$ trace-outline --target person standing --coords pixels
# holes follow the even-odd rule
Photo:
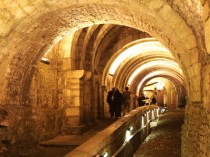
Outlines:
[[[153,92],[155,93],[151,96],[151,105],[156,105],[157,103],[157,92]]]
[[[115,109],[114,104],[114,100],[115,88],[113,87],[111,91],[108,92],[107,98],[107,102],[109,105],[109,111],[112,119],[114,116]]]
[[[116,88],[114,95],[114,113],[116,118],[120,118],[121,116],[121,109],[123,101],[123,97],[121,92],[120,94],[120,91],[117,89]]]
[[[146,99],[149,99],[145,97],[143,93],[141,93],[137,100],[138,102],[139,107],[146,105],[145,104]]]
[[[128,87],[125,87],[125,90],[122,95],[123,95],[123,116],[130,111],[131,105],[131,92],[130,92]]]

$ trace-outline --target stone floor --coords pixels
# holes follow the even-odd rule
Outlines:
[[[161,115],[158,123],[157,127],[152,128],[151,133],[142,144],[138,149],[134,155],[134,157],[181,157],[181,125],[183,124],[184,116],[184,110],[177,110],[175,111],[167,112]]]
[[[184,110],[178,110],[174,111],[168,112],[161,114],[157,127],[152,128],[151,133],[142,144],[134,155],[134,157],[181,157],[181,126],[183,122],[184,116]],[[39,147],[38,147],[32,152],[25,156],[30,157],[62,157],[66,154],[74,149],[78,146],[92,137],[98,132],[102,130],[117,120],[118,119],[107,119],[98,122],[88,128],[91,128],[84,133],[85,134],[79,135],[69,135],[71,136],[64,135],[60,135],[50,140],[42,142]]]
[[[88,127],[89,128],[84,134],[80,135],[60,135],[50,140],[44,141],[40,143],[40,147],[39,145],[36,149],[30,151],[29,154],[23,155],[21,156],[26,157],[63,157],[63,156],[71,151],[92,137],[100,131],[104,129],[111,124],[117,120],[118,119],[112,119],[108,118],[101,121],[99,121]]]

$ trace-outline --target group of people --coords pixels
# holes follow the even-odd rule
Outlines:
[[[109,110],[112,118],[119,118],[121,117],[121,113],[123,109],[123,113],[122,114],[124,115],[130,111],[131,97],[131,92],[130,92],[128,87],[126,87],[124,92],[122,93],[116,88],[112,88],[112,90],[108,92],[107,101],[107,102],[109,105]]]
[[[121,118],[121,112],[123,116],[131,110],[131,96],[132,92],[131,91],[130,92],[128,87],[126,87],[124,92],[121,93],[118,88],[112,88],[112,90],[108,92],[107,98],[107,102],[109,105],[109,111],[111,115],[111,118]],[[139,107],[146,105],[146,100],[150,98],[146,97],[145,97],[143,93],[141,93],[137,100]],[[153,105],[157,103],[157,93],[154,93],[151,99],[151,100],[150,104],[154,104]]]
[[[140,95],[137,99],[139,107],[150,104],[153,105],[157,104],[157,92],[156,92],[151,96],[150,100],[151,98],[150,102],[146,103],[146,101],[150,98],[146,97],[145,96],[142,92]]]

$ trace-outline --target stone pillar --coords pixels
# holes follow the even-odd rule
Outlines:
[[[72,71],[68,71],[67,74],[66,90],[65,91],[66,98],[67,100],[64,107],[64,114],[63,131],[64,134],[81,134],[83,131],[85,126],[83,122],[83,98],[84,90],[83,86],[84,82],[85,81],[89,79],[91,75],[91,73],[83,70],[76,70]]]
[[[158,106],[162,106],[163,108],[164,104],[164,100],[163,102],[164,95],[164,91],[162,90],[158,90],[157,93],[157,102]]]
[[[102,91],[103,103],[104,117],[110,117],[109,106],[107,102],[106,102],[108,91],[107,86],[102,86]]]
[[[93,88],[91,88],[91,83],[90,79],[84,82],[84,84],[83,89],[84,87],[84,91],[83,95],[84,93],[83,97],[84,96],[83,111],[84,111],[83,114],[83,122],[86,124],[90,124],[92,123],[91,112],[91,107],[92,103],[91,101],[92,93],[91,95],[92,91],[93,90],[89,90]]]
[[[209,157],[210,149],[209,150],[210,144],[210,116],[206,109],[207,108],[204,108],[202,103],[198,104],[198,103],[194,104],[187,104],[185,111],[185,120],[183,125],[182,126],[182,149],[181,156],[184,157]]]
[[[109,106],[108,105],[106,102],[106,93],[105,95],[106,91],[106,86],[100,85],[100,97],[99,101],[101,105],[99,116],[99,119],[103,119],[105,114],[105,110],[106,112],[105,107]]]
[[[91,84],[91,88],[93,92],[91,94],[91,116],[90,114],[92,122],[94,122],[98,121],[99,117],[100,106],[99,101],[99,76],[95,74],[94,75],[93,77],[92,75]]]

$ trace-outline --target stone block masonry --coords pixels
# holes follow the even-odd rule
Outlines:
[[[209,150],[210,142],[210,116],[207,112],[202,106],[197,104],[198,105],[189,106],[191,105],[188,106],[186,111],[185,122],[182,128],[182,156],[185,157],[193,157],[197,156],[202,157],[209,157],[210,153],[210,148]]]

